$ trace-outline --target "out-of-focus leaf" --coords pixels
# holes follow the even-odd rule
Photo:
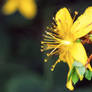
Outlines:
[[[1,25],[0,26],[0,62],[1,64],[6,62],[8,57],[10,54],[10,38],[5,29],[6,28],[2,28],[5,26]]]
[[[27,73],[23,74],[17,75],[7,82],[5,90],[6,88],[6,91],[4,92],[47,92],[47,85],[49,85],[44,79],[37,75],[36,75],[33,73],[27,74],[29,73]]]
[[[32,19],[31,22],[29,22],[31,21],[26,19],[18,12],[15,13],[11,15],[3,17],[5,18],[5,22],[6,22],[8,26],[14,26],[19,27],[23,27],[23,25],[26,26],[24,25],[28,25],[32,23]]]

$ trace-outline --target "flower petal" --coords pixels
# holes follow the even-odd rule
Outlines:
[[[57,27],[61,32],[61,30],[65,32],[69,31],[72,25],[73,21],[71,16],[67,8],[63,8],[59,10],[56,14],[55,19],[57,26]]]
[[[70,50],[70,52],[72,56],[76,61],[81,62],[84,66],[87,62],[87,55],[85,50],[82,44],[80,43],[75,42],[71,47]]]
[[[19,9],[20,13],[27,18],[33,18],[36,14],[37,8],[35,3],[34,0],[24,0],[20,2]]]
[[[70,80],[67,80],[66,87],[67,88],[72,91],[74,90],[74,86],[73,88],[71,77]],[[67,78],[68,78],[71,70],[69,70]]]
[[[92,68],[90,64],[89,65],[88,63],[87,67],[92,73]]]
[[[69,90],[73,91],[74,89],[73,84],[72,86],[72,82],[71,78],[68,82],[67,80],[66,86]]]
[[[90,7],[86,9],[84,13],[85,14],[83,14],[79,17],[78,18],[74,23],[71,29],[72,34],[73,34],[75,39],[82,37],[89,33],[91,30],[92,32],[92,7]]]
[[[13,0],[10,0],[6,2],[2,9],[3,13],[7,15],[11,14],[15,12],[17,8],[17,2]]]

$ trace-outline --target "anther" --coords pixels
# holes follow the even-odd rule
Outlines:
[[[49,70],[54,71],[55,67],[52,65],[51,69]]]
[[[50,30],[50,27],[47,27],[47,30]]]
[[[73,22],[75,20],[76,16],[77,14],[78,16],[78,12],[76,11],[73,13],[75,14],[73,18]]]
[[[47,59],[44,59],[44,62],[47,62]]]
[[[39,50],[42,52],[45,50],[41,49]]]
[[[44,41],[41,41],[41,44],[44,44]]]
[[[48,56],[49,56],[49,53],[45,54]]]
[[[57,30],[58,29],[54,29],[55,33]]]
[[[41,48],[44,48],[44,46],[41,46]]]
[[[76,10],[74,13],[76,14],[74,15],[78,15],[78,12]]]
[[[54,20],[55,20],[54,16],[53,19]]]

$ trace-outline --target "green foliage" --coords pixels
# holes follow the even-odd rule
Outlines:
[[[76,84],[80,78],[81,81],[81,78],[85,77],[87,80],[91,80],[92,76],[92,72],[91,71],[86,69],[85,66],[82,66],[84,65],[79,62],[75,61],[72,66],[72,71],[71,69],[70,73],[68,77],[68,79],[69,81],[71,77],[73,84]]]
[[[82,67],[83,65],[83,64],[77,61],[74,61],[73,66],[74,67]]]
[[[78,81],[79,79],[79,78],[77,74],[77,72],[74,72],[72,76],[72,80],[75,85]]]
[[[91,80],[92,76],[92,72],[88,70],[87,69],[85,73],[85,77],[87,80]]]
[[[84,75],[85,71],[86,70],[84,66],[80,66],[82,67],[76,67],[76,68],[78,71],[80,75]]]
[[[76,71],[76,67],[75,68],[74,66],[70,72],[68,79],[69,81],[71,77],[72,78],[72,82],[75,84],[78,82],[79,78],[79,77]]]
[[[47,92],[48,88],[46,87],[50,86],[48,82],[49,81],[44,80],[42,77],[35,74],[31,72],[32,73],[27,72],[29,73],[23,73],[22,75],[22,73],[18,75],[14,76],[12,76],[11,80],[7,81],[5,88],[5,92]]]

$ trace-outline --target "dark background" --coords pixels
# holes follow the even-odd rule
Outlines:
[[[31,20],[25,19],[18,11],[15,13],[9,16],[7,16],[3,15],[1,11],[2,7],[4,4],[5,3],[4,0],[0,0],[0,92],[70,92],[65,87],[68,69],[68,65],[62,62],[56,66],[54,72],[51,72],[50,69],[51,65],[54,63],[55,59],[50,59],[48,63],[44,63],[43,60],[44,55],[40,52],[40,42],[42,39],[42,35],[46,29],[47,26],[51,25],[52,21],[52,19],[55,15],[55,14],[59,9],[63,7],[67,7],[70,11],[71,15],[74,16],[74,12],[75,10],[79,12],[78,16],[77,17],[84,12],[84,11],[88,6],[92,6],[92,0],[36,0],[37,7],[38,9],[37,14],[35,18]],[[73,92],[91,92],[92,90],[92,81],[87,81],[85,78],[82,82],[78,82],[75,86],[75,91]],[[91,54],[92,50],[91,45],[85,45],[86,50],[88,55]]]

